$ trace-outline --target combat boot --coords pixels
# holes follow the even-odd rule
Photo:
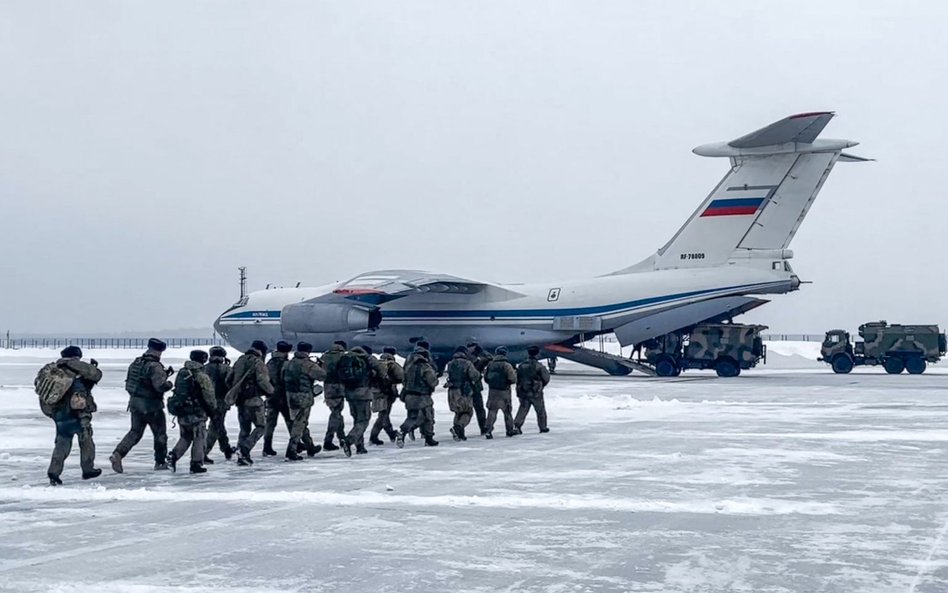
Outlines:
[[[384,444],[385,443],[378,438],[376,437],[371,437],[369,442],[373,445],[378,446],[383,446]]]
[[[340,447],[336,445],[331,441],[324,441],[323,447],[323,450],[328,451],[334,451],[339,450]]]
[[[297,452],[295,447],[291,446],[288,447],[284,458],[288,461],[300,461],[304,459]]]
[[[351,457],[352,453],[352,448],[347,438],[344,437],[340,439],[340,444],[346,457]]]
[[[215,463],[214,460],[206,455],[205,455],[203,463],[206,465],[209,464],[213,464]]]
[[[165,471],[169,469],[169,467],[167,463],[163,461],[161,462],[156,462],[154,466],[154,470],[157,471]]]
[[[234,454],[238,452],[236,447],[228,446],[223,451],[225,458],[225,460],[231,460]]]
[[[492,439],[493,439],[492,432],[493,431],[488,430],[483,433],[485,438],[489,440]]]
[[[109,458],[113,471],[120,474],[124,472],[124,469],[122,463],[122,458],[117,452],[113,452]]]
[[[307,449],[306,450],[307,456],[311,458],[318,454],[323,449],[318,445],[313,445]]]
[[[415,441],[415,431],[413,428],[409,433],[408,435],[410,440],[413,441]]]
[[[253,465],[253,461],[250,457],[249,451],[241,450],[238,453],[238,457],[237,464],[241,466],[248,466]]]
[[[460,428],[456,426],[452,426],[450,429],[450,433],[452,437],[455,442],[459,442],[462,440],[460,434]]]
[[[83,480],[93,479],[98,477],[102,474],[102,470],[98,468],[94,468],[88,472],[83,472],[82,477]]]
[[[168,454],[167,461],[167,467],[169,467],[173,473],[176,473],[176,466],[177,458],[173,452]],[[156,464],[156,471],[158,468]]]
[[[512,432],[513,435],[522,435],[522,431],[520,427],[515,427],[513,431]]]
[[[275,456],[278,454],[272,447],[272,442],[266,442],[263,447],[262,454],[264,457]]]
[[[63,483],[61,479],[56,475],[48,472],[48,476],[49,480],[51,486],[58,486],[63,485]]]
[[[207,469],[197,462],[191,462],[190,467],[190,474],[197,474],[206,473]]]
[[[465,428],[462,426],[457,426],[457,431],[461,441],[466,441],[467,439],[466,435],[465,434]]]
[[[425,439],[424,445],[427,446],[431,447],[438,446],[439,442],[435,440],[432,436],[426,436]]]
[[[403,448],[405,443],[405,435],[403,432],[399,431],[396,436],[396,438],[395,443],[398,448]]]
[[[398,434],[398,432],[393,429],[387,429],[386,431],[390,441],[394,443],[396,441]]]
[[[547,427],[546,427],[539,430],[540,433],[549,433],[550,431],[551,430]]]
[[[368,452],[364,445],[365,444],[358,444],[356,447],[356,454],[367,454]]]

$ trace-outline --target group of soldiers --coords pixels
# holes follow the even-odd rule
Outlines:
[[[214,346],[208,351],[194,350],[178,372],[160,362],[167,345],[159,339],[149,339],[147,351],[130,364],[126,378],[131,428],[108,458],[115,473],[124,473],[123,459],[141,439],[147,426],[154,439],[154,470],[175,470],[190,448],[190,473],[204,473],[213,461],[208,454],[216,444],[228,461],[236,454],[238,466],[253,465],[251,453],[262,436],[262,456],[277,456],[272,440],[281,417],[290,436],[284,459],[295,462],[325,451],[343,450],[345,456],[368,453],[363,438],[375,413],[368,443],[383,446],[382,432],[399,448],[419,430],[426,446],[436,446],[433,395],[440,381],[427,341],[419,340],[402,367],[395,358],[396,349],[388,346],[378,358],[367,345],[350,348],[340,340],[314,361],[312,344],[279,342],[267,361],[268,346],[258,340],[231,365],[223,348]],[[498,413],[503,413],[506,436],[518,436],[531,408],[535,410],[540,433],[549,432],[543,394],[551,373],[538,360],[539,348],[528,348],[528,359],[515,367],[507,360],[507,349],[499,346],[492,355],[475,343],[458,347],[443,372],[449,407],[455,415],[450,432],[455,441],[467,441],[467,428],[475,416],[480,434],[491,440]],[[97,408],[91,390],[103,377],[96,360],[83,361],[81,348],[70,346],[61,351],[61,359],[46,366],[72,380],[64,396],[53,404],[45,403],[41,389],[43,370],[36,381],[42,411],[56,422],[56,439],[47,475],[51,485],[62,485],[60,476],[75,435],[78,439],[83,480],[98,477],[91,419]],[[310,411],[320,393],[331,413],[321,446],[314,441],[309,426]],[[236,446],[231,446],[224,418],[231,407],[236,405],[240,430]],[[180,437],[169,453],[164,396],[169,413],[177,418]],[[390,416],[397,401],[405,402],[406,418],[397,431]],[[512,412],[512,392],[515,385],[520,405],[515,417]],[[347,404],[352,423],[346,433],[344,413]],[[485,380],[488,386],[486,405],[483,395]]]

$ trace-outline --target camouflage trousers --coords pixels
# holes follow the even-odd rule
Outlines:
[[[203,464],[205,458],[207,434],[205,421],[189,423],[183,423],[179,417],[179,438],[172,450],[171,455],[176,459],[181,459],[189,448],[191,449],[191,463]]]
[[[348,400],[350,414],[353,420],[353,425],[347,437],[350,444],[354,444],[358,446],[364,446],[364,433],[367,429],[371,420],[371,400],[355,399]]]
[[[482,390],[476,390],[473,395],[472,400],[472,407],[477,419],[477,424],[482,435],[485,432],[486,420],[486,415],[484,399]]]
[[[470,422],[474,413],[473,398],[463,395],[461,391],[457,389],[449,389],[448,394],[449,409],[455,414],[453,423],[455,427],[465,428]]]
[[[230,445],[225,422],[227,408],[219,407],[210,417],[207,431],[207,436],[205,448],[205,452],[210,452],[218,442],[222,453],[230,449]]]
[[[91,419],[87,417],[76,419],[71,419],[65,422],[56,422],[56,434],[50,464],[48,468],[48,474],[58,477],[62,473],[65,461],[70,453],[74,436],[78,437],[80,452],[80,464],[83,474],[91,472],[94,468],[95,448]]]
[[[418,428],[424,437],[434,437],[434,410],[432,406],[428,406],[420,409],[409,409],[407,412],[407,417],[400,427],[401,433],[406,434]]]
[[[340,397],[332,397],[334,398],[325,397],[324,400],[330,412],[327,429],[323,443],[332,443],[334,437],[341,441],[345,436],[345,424],[343,414],[345,402],[344,398]]]
[[[294,421],[287,405],[285,395],[268,397],[266,404],[265,430],[264,437],[264,449],[272,449],[273,436],[280,417],[282,417],[288,433],[292,432]]]
[[[397,397],[389,395],[386,406],[378,406],[379,410],[377,413],[376,420],[372,427],[370,437],[371,440],[377,440],[383,430],[391,440],[395,440],[396,432],[390,419],[392,407]]]
[[[288,414],[290,418],[290,440],[287,449],[288,452],[293,451],[297,451],[301,445],[307,450],[312,450],[315,446],[308,427],[312,406],[307,406],[302,408],[290,408]]]
[[[165,413],[163,409],[147,412],[142,412],[132,408],[130,412],[131,418],[131,425],[130,429],[117,446],[115,450],[119,457],[124,458],[129,452],[142,438],[146,427],[150,428],[154,441],[154,455],[155,463],[165,463],[167,455],[167,430]]]
[[[238,406],[238,420],[240,429],[238,441],[238,447],[242,453],[248,455],[264,433],[265,429],[265,414],[263,406]]]
[[[547,417],[543,393],[538,395],[527,397],[518,397],[519,405],[514,423],[516,428],[520,429],[524,423],[531,407],[535,410],[538,426],[541,431],[547,429]]]
[[[492,433],[496,420],[499,411],[503,413],[506,431],[507,434],[512,434],[514,427],[512,408],[511,395],[509,390],[498,390],[492,389],[489,391],[488,404],[488,411],[485,426],[485,433]]]

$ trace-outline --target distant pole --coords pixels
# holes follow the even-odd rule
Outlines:
[[[238,269],[240,273],[240,286],[239,284],[240,292],[239,296],[241,300],[247,296],[247,281],[246,266],[240,266]]]

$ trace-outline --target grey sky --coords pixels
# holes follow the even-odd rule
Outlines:
[[[753,315],[779,332],[816,331],[882,317],[892,321],[948,323],[944,245],[948,208],[942,183],[948,122],[945,112],[948,4],[940,2],[333,2],[40,2],[31,0],[0,3],[0,330],[70,332],[205,326],[236,297],[236,266],[249,265],[252,289],[270,282],[320,284],[382,267],[416,267],[499,281],[528,281],[597,275],[640,261],[666,241],[724,174],[727,161],[691,155],[697,144],[734,138],[791,113],[832,108],[840,114],[823,135],[859,140],[854,153],[879,159],[878,163],[838,165],[794,242],[794,268],[812,284]]]

